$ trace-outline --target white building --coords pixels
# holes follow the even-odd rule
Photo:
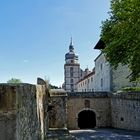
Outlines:
[[[77,91],[80,92],[93,92],[95,89],[95,82],[94,77],[95,73],[95,69],[94,68],[92,72],[90,72],[87,68],[85,71],[85,76],[77,82]]]
[[[99,53],[101,54],[95,59],[95,91],[115,91],[120,90],[125,87],[130,87],[135,85],[135,83],[130,82],[129,78],[128,78],[131,72],[127,65],[123,66],[121,64],[116,68],[118,69],[113,69],[113,68],[106,59],[103,53]],[[94,48],[95,49],[104,49],[105,47],[105,45],[101,39],[100,39]]]
[[[106,60],[104,54],[101,53],[95,60],[95,91],[111,91],[111,73],[110,69],[111,71],[110,65]]]

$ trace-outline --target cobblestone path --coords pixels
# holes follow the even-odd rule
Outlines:
[[[76,137],[76,140],[140,140],[140,132],[129,131],[116,129],[88,129],[86,130],[71,130],[70,133]]]

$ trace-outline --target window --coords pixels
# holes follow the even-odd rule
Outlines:
[[[101,62],[100,68],[102,71],[102,64]]]
[[[74,60],[71,60],[71,63],[74,63]]]
[[[101,77],[101,87],[103,87],[103,79]]]
[[[91,82],[93,82],[93,77],[91,77]]]
[[[72,83],[71,85],[71,89],[74,89],[74,85]]]
[[[73,72],[73,67],[70,67],[70,72]]]
[[[73,77],[73,73],[71,71],[70,73],[70,77]]]
[[[122,121],[124,121],[124,118],[122,117],[119,119]]]
[[[73,88],[71,91],[72,92],[74,92]]]
[[[73,83],[73,79],[71,79],[71,83]]]

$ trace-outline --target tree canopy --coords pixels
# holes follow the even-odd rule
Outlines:
[[[7,81],[7,83],[18,84],[22,83],[22,81],[20,79],[12,78],[11,79]]]
[[[102,27],[101,36],[102,39],[106,45],[106,48],[102,51],[104,52],[106,56],[108,61],[115,67],[117,67],[119,63],[123,64],[124,65],[128,65],[132,72],[130,75],[130,80],[135,81],[140,79],[140,0],[111,0],[111,11],[109,12],[110,16],[107,20],[102,23]]]

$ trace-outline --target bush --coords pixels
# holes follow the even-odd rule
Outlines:
[[[130,92],[136,91],[140,91],[140,87],[126,87],[121,90],[125,91]]]

